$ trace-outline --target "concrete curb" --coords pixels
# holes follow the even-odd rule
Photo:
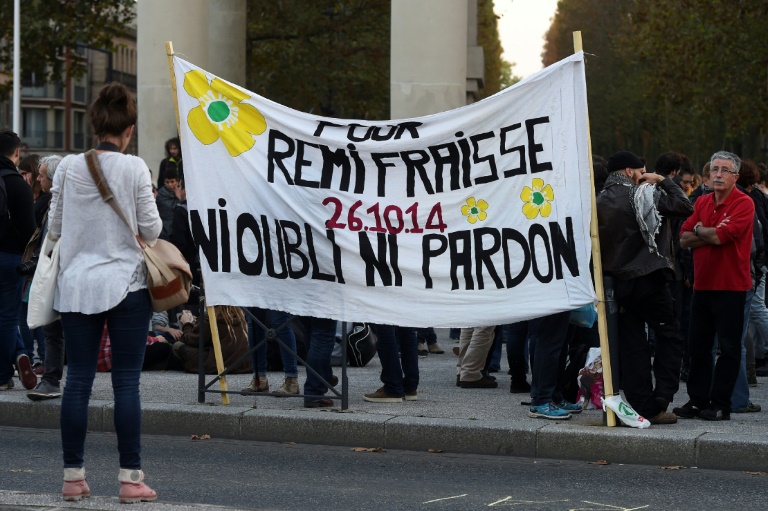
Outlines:
[[[674,428],[654,427],[648,430],[528,420],[499,421],[402,416],[332,410],[278,410],[247,407],[152,403],[143,403],[143,430],[145,434],[183,436],[207,434],[214,438],[361,447],[375,447],[421,451],[436,449],[452,452],[591,461],[602,459],[612,463],[656,465],[679,465],[710,469],[768,471],[768,438],[756,435],[702,432],[678,427]],[[59,429],[60,400],[31,402],[22,394],[0,395],[0,426]],[[89,430],[114,432],[114,406],[111,401],[91,400],[89,408]]]

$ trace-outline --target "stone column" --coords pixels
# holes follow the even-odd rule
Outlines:
[[[208,24],[209,6],[208,0],[138,0],[137,5],[137,87],[139,119],[137,129],[139,144],[139,153],[156,177],[160,162],[164,157],[164,142],[177,135],[176,119],[165,47],[165,41],[172,41],[175,52],[184,54],[187,60],[203,68],[207,68],[209,52]]]
[[[464,105],[466,101],[468,0],[392,0],[391,35],[391,119],[416,117],[445,111]]]
[[[208,64],[207,70],[215,75],[245,88],[246,74],[246,0],[209,0],[208,27],[208,39],[209,43]]]

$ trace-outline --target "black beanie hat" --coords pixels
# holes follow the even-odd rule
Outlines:
[[[639,157],[633,153],[628,151],[620,151],[612,155],[608,160],[608,171],[611,172],[620,171],[627,168],[636,169],[645,167],[645,165]]]

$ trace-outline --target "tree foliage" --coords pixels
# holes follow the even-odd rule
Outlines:
[[[699,167],[716,149],[728,149],[749,158],[765,159],[767,148],[765,134],[768,114],[768,33],[763,26],[768,16],[768,1],[714,0],[707,2],[692,0],[560,0],[546,39],[542,60],[548,65],[572,53],[572,31],[581,30],[587,55],[586,68],[593,152],[607,155],[625,147],[649,158],[651,166],[658,153],[675,150],[688,154]]]
[[[247,82],[249,89],[275,101],[298,110],[328,116],[364,119],[387,119],[389,115],[390,2],[386,0],[360,0],[344,2],[332,0],[297,0],[263,1],[250,0],[248,4],[248,47],[249,63]]]
[[[248,88],[272,100],[301,111],[328,116],[374,120],[388,119],[390,110],[390,54],[391,2],[387,0],[289,0],[271,1],[248,0],[248,59],[247,82]],[[497,19],[493,11],[493,0],[478,0],[478,43],[485,49],[485,85],[482,96],[490,95],[516,81],[511,72],[512,66],[501,58],[502,49],[497,28]]]
[[[115,47],[113,39],[116,33],[124,31],[125,25],[135,18],[135,0],[27,0],[21,3],[20,15],[21,31],[21,48],[20,57],[23,77],[30,77],[34,73],[37,83],[63,82],[67,56],[70,62],[69,69],[70,76],[77,78],[85,74],[87,62],[76,53],[76,44],[112,51]],[[13,67],[14,0],[0,0],[0,41],[0,65],[10,75]],[[2,92],[6,92],[13,84],[9,81]]]

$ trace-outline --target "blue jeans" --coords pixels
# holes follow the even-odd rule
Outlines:
[[[388,325],[373,325],[373,330],[377,337],[376,347],[382,368],[380,378],[384,386],[385,391],[390,394],[401,396],[406,392],[411,392],[417,390],[419,381],[418,350],[416,332],[414,328],[399,327]]]
[[[738,374],[731,398],[731,410],[738,410],[746,408],[749,403],[749,388],[746,373],[746,354],[745,339],[747,334],[752,300],[755,294],[753,290],[746,291],[746,302],[744,308],[744,322],[743,331],[741,339],[741,354],[739,370]],[[713,349],[713,365],[714,367],[717,347],[717,343]]]
[[[760,282],[752,300],[749,317],[749,330],[755,345],[755,358],[763,359],[768,352],[768,309],[765,305],[765,300],[766,278],[768,275],[764,275]]]
[[[65,469],[82,467],[84,462],[84,446],[88,424],[88,404],[96,371],[101,336],[106,321],[112,349],[112,366],[111,377],[115,403],[114,419],[121,469],[141,469],[141,409],[139,386],[151,313],[150,297],[146,289],[127,294],[124,300],[114,308],[106,312],[90,315],[78,313],[63,313],[61,321],[66,341],[65,346],[68,365],[67,379],[62,398],[60,422],[64,464]]]
[[[16,273],[16,268],[21,262],[21,254],[13,254],[0,252],[0,384],[4,384],[13,378],[17,347],[18,331],[18,324],[21,306],[23,278]]]
[[[254,308],[248,308],[262,323],[266,323],[265,319],[269,317],[269,323],[272,328],[277,328],[281,326],[293,317],[291,314],[282,311],[272,310],[265,310]],[[283,344],[278,343],[284,370],[286,377],[298,378],[297,359]],[[256,351],[251,353],[252,366],[256,375],[265,376],[267,372],[267,343],[263,343]],[[252,349],[254,345],[262,340],[265,331],[248,316],[248,335],[249,345]],[[289,324],[278,333],[278,338],[296,353],[296,340],[292,325]]]
[[[332,375],[331,362],[331,356],[336,337],[336,320],[312,317],[307,319],[305,335],[309,342],[307,361],[308,366],[317,371],[324,380],[330,381]],[[327,387],[308,367],[304,390],[304,394],[310,396],[322,396],[328,391]]]

